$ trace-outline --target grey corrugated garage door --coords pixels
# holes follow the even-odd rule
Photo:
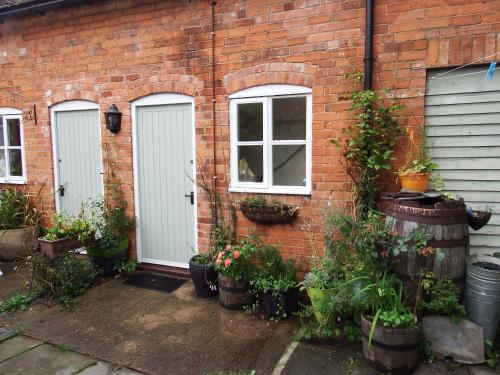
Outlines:
[[[430,71],[428,75],[425,108],[425,121],[428,140],[428,150],[440,167],[439,171],[444,183],[444,190],[463,197],[470,206],[489,206],[494,212],[489,224],[479,231],[475,232],[471,230],[471,251],[490,253],[500,250],[500,70],[495,72],[493,80],[484,80],[486,66],[461,69],[438,77],[444,71]]]

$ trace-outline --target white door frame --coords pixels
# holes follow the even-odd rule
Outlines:
[[[60,210],[59,179],[59,170],[57,142],[57,133],[56,112],[65,112],[85,110],[98,110],[98,121],[97,125],[99,130],[98,132],[99,136],[99,144],[102,145],[102,139],[100,121],[100,107],[98,103],[84,100],[69,100],[54,105],[50,107],[50,120],[51,126],[52,148],[53,159],[54,177],[54,195],[56,210],[58,213]],[[104,178],[102,164],[102,147],[100,147],[101,170],[100,172],[102,180],[102,194],[104,197]]]
[[[140,263],[144,262],[181,268],[189,268],[189,263],[183,263],[154,260],[142,257],[142,245],[140,233],[140,215],[139,194],[138,171],[137,148],[137,111],[138,107],[177,104],[190,104],[192,113],[192,129],[193,155],[194,213],[194,238],[195,254],[198,250],[197,211],[197,199],[196,172],[196,148],[195,125],[195,119],[194,98],[183,94],[167,93],[161,93],[157,94],[153,94],[131,101],[132,134],[133,152],[133,168],[134,190],[134,201],[136,220],[136,243],[137,259]]]

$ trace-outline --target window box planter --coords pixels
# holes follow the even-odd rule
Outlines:
[[[104,277],[113,277],[119,272],[114,269],[117,263],[122,260],[126,259],[129,246],[129,238],[123,238],[118,245],[115,251],[113,256],[106,257],[101,255],[92,255],[91,258],[93,264],[101,270]]]
[[[84,244],[78,238],[78,236],[74,236],[65,238],[52,241],[42,238],[38,238],[38,244],[39,244],[41,253],[46,256],[50,261],[60,256],[69,251],[88,246],[92,246],[95,242],[95,234],[94,232]]]
[[[28,256],[30,254],[37,248],[37,238],[39,234],[39,228],[37,226],[0,231],[0,260],[7,261],[11,261],[17,258]]]
[[[189,263],[189,267],[191,276],[195,289],[196,294],[198,297],[205,298],[213,297],[219,293],[218,282],[218,272],[214,269],[213,264],[199,264],[195,262],[197,254],[190,259]]]
[[[292,205],[275,203],[268,203],[262,204],[247,202],[240,202],[240,208],[245,217],[246,217],[251,221],[262,224],[270,225],[275,224],[285,224],[293,222],[296,218],[298,213],[298,207]]]
[[[421,324],[412,327],[404,328],[389,328],[379,324],[375,327],[370,345],[368,344],[372,322],[371,318],[362,314],[361,321],[361,325],[363,336],[363,353],[365,358],[373,368],[379,371],[395,374],[410,374],[417,370],[419,363],[419,344],[422,329]]]

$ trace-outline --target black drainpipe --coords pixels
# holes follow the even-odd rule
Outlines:
[[[372,90],[372,83],[373,55],[373,29],[374,7],[374,0],[366,0],[366,10],[365,33],[365,47],[364,70],[364,90]]]

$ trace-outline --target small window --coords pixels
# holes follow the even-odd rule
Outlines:
[[[0,183],[26,183],[26,178],[24,160],[22,118],[21,111],[7,108],[0,108]]]
[[[287,85],[269,85],[244,90],[230,96],[231,126],[231,191],[289,194],[310,194],[311,124],[312,105],[311,100],[311,90],[307,88]],[[260,92],[266,96],[258,96]]]

